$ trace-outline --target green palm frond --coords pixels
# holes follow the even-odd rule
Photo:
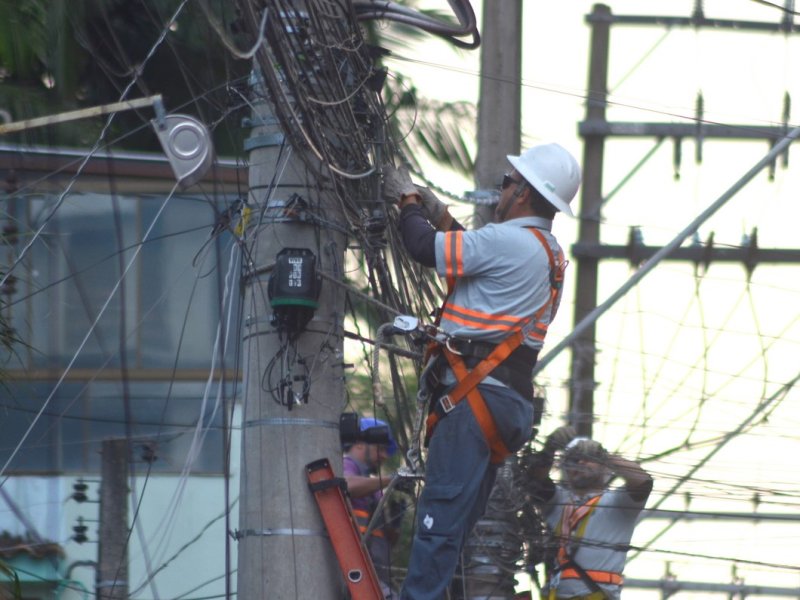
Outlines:
[[[85,3],[68,0],[49,0],[46,24],[46,28],[49,39],[44,62],[54,85],[52,90],[58,99],[71,109],[78,105],[81,94],[81,75],[89,61],[89,55],[81,50],[76,32],[83,24],[86,12]]]
[[[401,143],[405,156],[416,170],[420,170],[420,159],[424,156],[461,174],[471,175],[474,167],[475,127],[477,110],[474,104],[467,102],[443,102],[425,98],[406,75],[394,72],[392,77],[387,78],[383,93],[393,139]],[[416,44],[430,40],[433,35],[418,28],[398,23],[387,24],[379,21],[365,23],[365,36],[369,43],[386,49],[391,53],[401,55]],[[438,10],[420,10],[419,12],[443,22],[456,25],[457,21],[452,13]],[[416,2],[411,1],[403,3],[413,8]],[[456,53],[467,52],[455,47]]]
[[[0,81],[8,76],[27,81],[37,81],[42,75],[48,40],[46,23],[47,17],[47,0],[0,0],[0,70]]]
[[[8,565],[2,560],[0,560],[0,580],[7,579],[9,580],[10,590],[12,595],[11,597],[15,600],[22,600],[22,592],[19,578],[15,570]]]
[[[75,50],[72,24],[82,11],[82,3],[59,0],[0,0],[0,107],[15,121],[39,117],[72,109],[78,106],[78,73],[85,58]],[[24,132],[3,138],[6,142],[50,144],[57,138],[62,145],[87,143],[89,131],[85,122]]]
[[[406,156],[413,166],[419,170],[419,155],[422,153],[437,162],[465,175],[471,174],[474,168],[474,159],[476,108],[472,102],[444,102],[428,99],[420,95],[415,87],[402,75],[387,81],[384,94],[388,114],[392,117],[389,122],[393,138],[407,148]]]

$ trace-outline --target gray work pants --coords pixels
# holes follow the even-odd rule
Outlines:
[[[401,600],[440,600],[452,580],[465,539],[484,512],[496,476],[497,466],[489,463],[490,451],[483,434],[466,400],[462,400],[450,413],[439,422],[430,442],[426,466],[425,483],[417,508],[417,521],[407,575],[400,596]],[[533,425],[533,409],[531,403],[509,388],[491,385],[477,386],[492,414],[499,432],[509,450],[515,452],[529,439]]]

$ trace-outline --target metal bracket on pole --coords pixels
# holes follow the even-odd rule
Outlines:
[[[124,101],[47,116],[8,123],[0,126],[0,135],[17,132],[44,126],[58,124],[74,120],[104,115],[126,110],[131,110],[146,107],[153,106],[162,102],[161,94],[148,97]]]
[[[29,129],[115,113],[121,111],[153,106],[157,117],[151,121],[180,187],[184,188],[196,183],[207,171],[213,160],[213,152],[210,134],[204,125],[193,117],[182,115],[166,115],[161,94],[148,97],[129,100],[37,118],[3,124],[0,125],[0,135],[24,131]]]

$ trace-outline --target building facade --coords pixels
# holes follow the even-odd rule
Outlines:
[[[110,582],[102,578],[103,560],[124,544],[127,549],[127,593],[138,598],[212,596],[225,593],[232,559],[230,508],[239,487],[226,465],[237,465],[238,444],[231,431],[239,385],[239,264],[235,215],[227,212],[246,191],[246,169],[218,160],[202,181],[179,192],[167,159],[159,155],[96,153],[87,160],[86,152],[0,145],[0,195],[2,210],[2,316],[13,343],[4,349],[0,395],[0,466],[0,536],[14,547],[0,548],[0,557],[19,574],[25,598],[81,598],[100,593]],[[125,440],[128,490],[103,485],[103,442]],[[115,535],[103,521],[104,507],[127,501],[129,529]]]

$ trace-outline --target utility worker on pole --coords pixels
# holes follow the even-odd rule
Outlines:
[[[360,439],[344,445],[343,473],[355,518],[362,536],[366,533],[385,488],[389,485],[393,476],[380,473],[382,464],[397,452],[397,445],[388,426],[384,421],[369,417],[363,417],[358,420],[361,433]],[[385,520],[384,515],[380,515],[378,525],[373,528],[365,542],[380,582],[385,600],[394,598],[391,585],[391,546],[396,533]],[[377,431],[380,435],[370,435]]]
[[[483,513],[500,463],[529,440],[534,421],[532,372],[548,326],[557,311],[566,261],[551,229],[555,212],[572,213],[569,206],[580,184],[580,169],[574,157],[558,144],[542,144],[508,159],[513,168],[503,178],[495,222],[473,231],[465,231],[429,189],[415,186],[406,170],[384,167],[384,197],[400,206],[400,231],[410,257],[447,278],[449,291],[437,322],[446,339],[434,349],[420,386],[428,389],[431,401],[427,425],[428,452],[424,486],[417,508],[417,522],[407,574],[400,596],[403,600],[441,600],[451,581],[466,537]]]
[[[542,503],[544,517],[553,533],[557,548],[542,595],[543,600],[619,600],[623,581],[622,574],[628,549],[639,513],[644,507],[653,485],[652,477],[637,463],[606,451],[599,442],[577,436],[571,426],[556,428],[548,437],[543,451],[532,455],[533,462],[529,467],[534,480],[534,500]],[[549,475],[556,451],[561,450],[562,485],[555,484]],[[615,477],[620,477],[626,484],[622,488],[608,489],[607,485]]]

